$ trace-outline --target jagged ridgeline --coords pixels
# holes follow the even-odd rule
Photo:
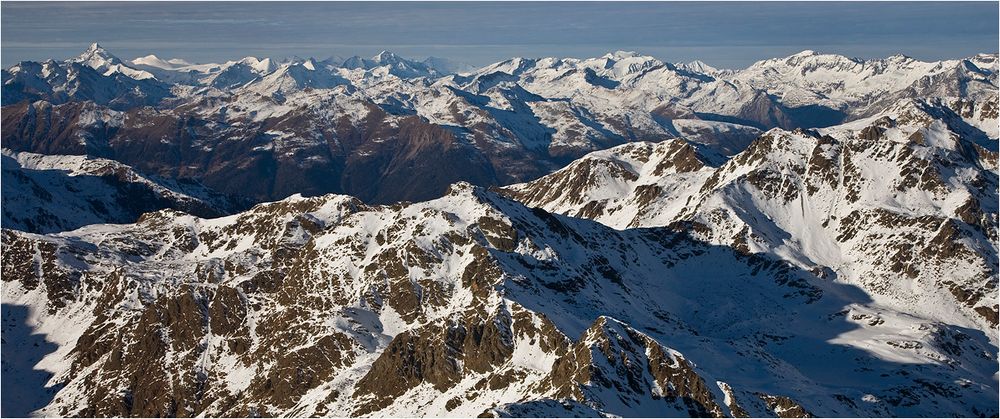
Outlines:
[[[388,52],[369,58],[276,61],[252,58],[220,64],[196,64],[147,56],[127,62],[94,45],[81,58],[19,64],[3,72],[3,415],[65,416],[657,416],[661,417],[998,416],[998,111],[996,54],[928,64],[902,56],[866,61],[808,51],[739,70],[719,70],[702,63],[671,64],[624,51],[592,59],[514,59],[457,75],[444,60],[409,61]]]
[[[764,253],[749,253],[694,238],[690,230],[673,227],[615,230],[592,221],[552,215],[467,184],[459,184],[444,198],[417,204],[371,207],[347,196],[294,197],[233,216],[208,220],[168,210],[147,214],[135,225],[93,226],[58,235],[42,236],[7,230],[4,234],[5,304],[39,309],[39,331],[60,346],[48,364],[60,389],[39,413],[89,416],[280,415],[563,415],[766,416],[778,414],[863,415],[990,412],[995,402],[993,338],[971,328],[931,321],[918,323],[900,311],[874,309],[859,286],[835,281]],[[858,342],[879,344],[882,352],[869,352]]]
[[[672,64],[635,53],[618,52],[591,59],[512,59],[456,75],[438,59],[417,63],[386,52],[371,58],[277,60],[250,58],[218,64],[195,64],[149,56],[124,61],[95,44],[80,56],[66,61],[21,62],[3,71],[2,146],[12,152],[51,155],[83,155],[120,162],[146,178],[201,185],[198,191],[162,186],[201,202],[205,212],[231,213],[295,194],[343,193],[374,203],[428,200],[442,195],[449,185],[460,180],[483,186],[512,184],[532,180],[558,169],[584,154],[629,142],[680,138],[723,157],[739,153],[764,130],[825,127],[877,114],[901,99],[944,96],[995,103],[997,55],[980,55],[959,60],[924,62],[902,56],[867,61],[806,51],[786,58],[761,61],[743,70],[718,70],[702,63]],[[96,218],[107,222],[135,222],[137,214],[81,207],[79,220],[67,214],[49,214],[44,193],[33,193],[28,209],[42,209],[37,219],[25,219],[32,210],[5,216],[6,224],[33,232],[54,232],[78,227]],[[163,199],[156,206],[188,211],[189,206],[151,190]],[[43,190],[52,180],[28,182],[23,190]],[[226,196],[222,203],[212,195]]]

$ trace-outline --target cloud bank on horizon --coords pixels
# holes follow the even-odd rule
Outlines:
[[[760,59],[787,55],[806,49],[865,58],[882,57],[899,53],[930,61],[996,51],[1000,14],[994,2],[888,3],[353,3],[191,3],[43,3],[3,2],[1,19],[2,66],[7,67],[18,61],[71,57],[96,41],[125,58],[153,53],[164,58],[181,58],[195,62],[218,62],[250,55],[275,57],[371,55],[385,48],[410,57],[440,56],[479,66],[514,56],[598,56],[612,50],[635,50],[671,62],[700,60],[719,67],[740,68]]]

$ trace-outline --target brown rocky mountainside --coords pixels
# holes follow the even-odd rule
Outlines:
[[[39,414],[72,416],[443,415],[805,416],[968,414],[996,414],[993,344],[983,333],[928,320],[917,325],[911,316],[871,308],[855,287],[832,282],[765,254],[750,255],[695,239],[685,231],[662,228],[620,230],[527,207],[468,184],[456,184],[446,197],[418,204],[369,206],[349,196],[295,197],[212,221],[169,210],[144,215],[137,224],[94,226],[47,236],[4,230],[4,310],[28,307],[36,314],[24,326],[4,324],[4,335],[26,326],[57,348],[39,365],[53,374],[46,384],[51,399],[38,401]],[[878,353],[836,339],[848,334],[873,335]],[[4,351],[24,350],[24,341],[5,341]],[[913,359],[937,359],[915,368]]]
[[[541,175],[547,171],[546,166],[525,168],[526,173],[498,174],[484,152],[458,140],[446,129],[409,117],[390,124],[385,113],[376,107],[355,125],[347,121],[325,121],[308,112],[283,118],[235,127],[191,115],[142,109],[115,116],[124,120],[120,126],[105,124],[81,126],[79,121],[95,105],[77,102],[60,105],[24,102],[4,109],[2,144],[11,150],[70,155],[86,154],[119,161],[140,171],[166,178],[198,179],[207,186],[227,194],[259,201],[279,199],[295,193],[318,194],[329,192],[349,193],[374,202],[422,199],[441,195],[449,183],[462,179],[488,184],[496,184]],[[298,129],[316,136],[318,140],[304,144],[289,144],[288,149],[274,150],[268,148],[284,143],[268,133],[278,129]]]

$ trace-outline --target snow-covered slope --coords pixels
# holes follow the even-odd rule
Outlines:
[[[803,269],[826,273],[828,278],[860,286],[880,305],[983,331],[996,340],[997,312],[997,139],[974,127],[997,126],[997,102],[971,102],[958,99],[922,100],[904,100],[878,115],[844,125],[809,131],[769,130],[747,149],[716,168],[687,143],[677,140],[655,144],[629,144],[589,155],[561,170],[532,182],[507,188],[508,193],[527,204],[558,213],[593,219],[616,228],[666,226],[690,229],[697,237],[750,254],[768,254],[788,261]]]
[[[700,187],[718,169],[707,163],[708,159],[690,143],[681,138],[657,143],[632,143],[589,154],[556,172],[529,183],[505,187],[515,198],[529,205],[566,215],[593,219],[616,228],[644,225],[666,225],[690,205]]]
[[[137,173],[129,167],[115,161],[84,156],[44,155],[3,150],[2,187],[3,227],[44,233],[71,230],[90,224],[134,222],[143,213],[166,208],[171,208],[205,216],[219,216],[239,209],[239,204],[194,182],[179,182],[147,177]]]
[[[4,230],[4,308],[29,311],[25,325],[4,325],[5,336],[25,326],[53,346],[37,365],[52,374],[50,400],[41,400],[40,415],[194,415],[471,416],[480,414],[525,416],[602,415],[639,416],[805,415],[842,416],[996,415],[996,336],[872,304],[859,289],[761,254],[753,255],[699,241],[686,232],[663,228],[615,230],[594,222],[551,215],[467,184],[456,184],[444,198],[417,204],[371,207],[347,196],[294,197],[229,217],[207,220],[168,210],[147,214],[135,225],[97,225],[46,236]],[[5,340],[5,352],[22,343]]]
[[[105,71],[88,67],[97,63],[67,61],[62,63],[50,60],[42,63],[32,62],[22,62],[4,71],[3,76],[2,98],[4,106],[20,102],[42,100],[57,104],[73,101],[92,101],[113,109],[121,110],[142,106],[157,104],[171,95],[170,86],[151,78],[136,79],[114,67]]]
[[[141,80],[154,78],[153,74],[128,66],[120,59],[103,48],[97,43],[93,43],[84,53],[75,58],[69,60],[67,62],[78,63],[91,68],[106,76],[116,73],[120,73],[133,79]]]
[[[884,59],[868,60],[853,59],[833,54],[821,54],[814,51],[804,51],[789,57],[760,61],[729,78],[735,83],[744,83],[757,89],[766,91],[781,98],[782,103],[792,107],[815,105],[823,105],[836,109],[852,106],[866,105],[880,98],[913,88],[921,89],[933,84],[944,90],[944,85],[965,83],[982,84],[987,87],[996,84],[996,62],[992,62],[992,67],[981,69],[967,60],[955,60],[935,62],[923,62],[899,54]],[[989,66],[986,54],[972,58]],[[925,96],[927,92],[914,92]]]
[[[389,73],[404,78],[429,77],[441,76],[438,70],[427,64],[408,60],[388,51],[383,51],[369,59],[357,56],[346,59],[340,66],[349,69],[359,69],[370,70],[382,67],[386,68]]]

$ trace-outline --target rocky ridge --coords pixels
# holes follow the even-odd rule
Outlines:
[[[996,404],[994,335],[869,304],[855,288],[765,254],[749,254],[696,239],[688,231],[665,228],[615,230],[593,222],[549,214],[468,184],[456,184],[446,197],[422,203],[372,207],[347,196],[294,197],[209,221],[167,209],[145,215],[135,224],[93,226],[48,236],[4,230],[4,308],[29,307],[29,326],[57,347],[36,365],[50,374],[51,400],[39,400],[38,414],[86,416],[304,415],[612,415],[707,416],[778,415],[991,414]],[[852,334],[871,336],[871,341],[840,338]]]
[[[875,116],[842,125],[816,130],[769,130],[744,151],[718,166],[686,142],[668,141],[657,144],[628,144],[589,155],[561,170],[532,182],[503,188],[509,196],[552,212],[596,220],[616,228],[671,226],[688,229],[698,238],[748,254],[776,255],[805,270],[859,286],[881,304],[992,333],[997,325],[997,138],[975,127],[997,126],[996,102],[975,103],[959,99],[929,100],[905,100]]]

